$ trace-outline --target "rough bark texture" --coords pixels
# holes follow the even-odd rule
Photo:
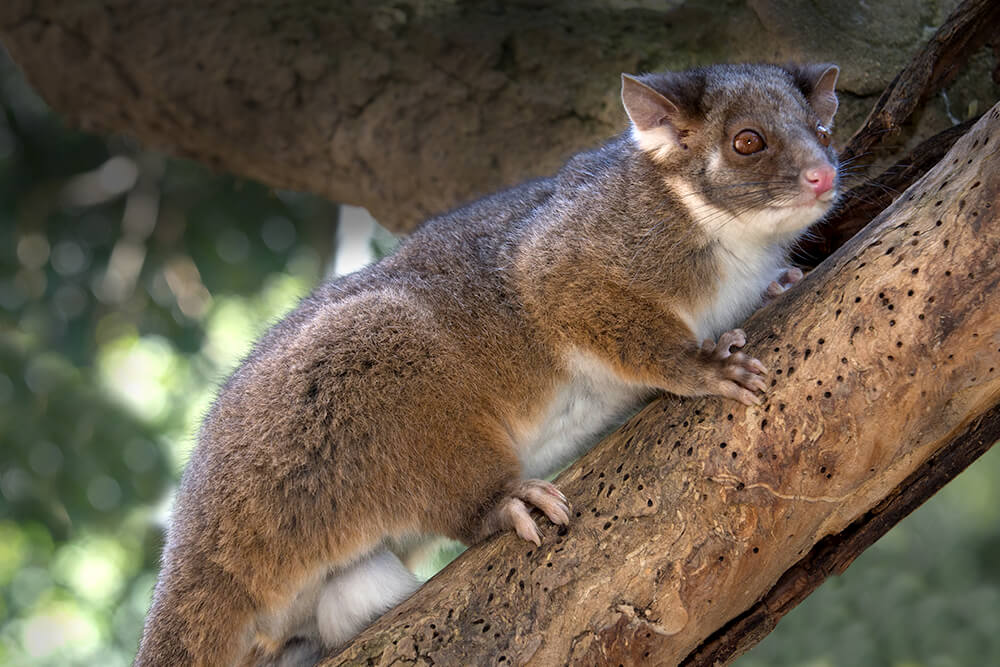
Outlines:
[[[68,120],[90,130],[130,133],[145,143],[278,186],[322,194],[335,201],[366,206],[386,227],[403,232],[425,217],[475,195],[555,170],[570,153],[603,140],[625,126],[618,98],[618,73],[727,61],[826,60],[842,65],[840,126],[856,128],[874,100],[924,38],[926,27],[942,23],[954,1],[892,0],[876,3],[802,3],[791,0],[680,0],[664,3],[618,0],[555,3],[436,0],[345,2],[330,0],[105,0],[6,0],[0,4],[0,39],[47,101]],[[951,96],[956,110],[978,98],[985,104],[997,97],[985,74]],[[917,133],[926,137],[949,124],[941,102],[923,114]]]
[[[745,650],[827,574],[839,571],[869,542],[956,473],[995,438],[1000,387],[1000,225],[996,214],[1000,192],[1000,108],[998,104],[920,181],[790,293],[748,321],[749,349],[771,368],[772,386],[764,406],[749,409],[716,399],[685,401],[667,398],[655,402],[564,473],[558,482],[574,504],[575,521],[558,533],[549,526],[541,549],[505,535],[469,551],[326,664],[487,664],[660,665],[725,663]]]
[[[830,575],[843,573],[857,556],[1000,440],[1000,406],[995,406],[984,415],[974,421],[919,467],[887,497],[840,533],[824,538],[800,561],[785,573],[760,601],[715,633],[682,662],[683,667],[723,664],[751,648],[773,630],[781,618],[810,594]]]

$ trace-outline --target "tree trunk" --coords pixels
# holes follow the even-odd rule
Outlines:
[[[951,4],[906,0],[853,7],[850,12],[789,0],[674,1],[654,10],[655,3],[604,0],[558,3],[418,0],[361,2],[299,2],[295,0],[163,0],[84,2],[73,0],[4,0],[0,5],[0,38],[44,98],[66,118],[88,130],[130,133],[142,141],[278,187],[315,192],[338,202],[365,206],[389,229],[407,231],[420,221],[473,196],[555,170],[569,154],[625,129],[617,88],[619,73],[728,61],[829,60],[842,65],[840,125],[857,127],[873,100],[923,38],[924,26],[938,24]],[[942,110],[923,115],[924,130],[939,131],[948,123]]]
[[[830,573],[842,571],[856,555],[1000,437],[1000,226],[996,213],[1000,193],[1000,107],[999,103],[928,173],[871,224],[785,296],[747,321],[748,349],[771,369],[772,386],[764,404],[750,409],[719,399],[658,399],[560,476],[558,483],[573,503],[575,519],[567,530],[548,526],[541,549],[505,534],[467,552],[325,664],[391,664],[398,661],[445,665],[528,664],[544,665],[713,664],[729,662],[766,634],[782,616]]]

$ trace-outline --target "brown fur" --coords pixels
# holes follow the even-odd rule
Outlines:
[[[388,539],[436,532],[471,544],[498,529],[518,526],[516,503],[526,499],[516,439],[540,420],[551,397],[571,378],[566,355],[576,349],[601,360],[627,383],[682,395],[722,394],[737,398],[760,386],[756,361],[728,350],[738,334],[703,348],[687,320],[711,302],[721,279],[720,243],[670,186],[668,177],[686,178],[713,206],[742,211],[731,183],[769,181],[769,192],[750,206],[791,194],[802,168],[795,142],[805,142],[817,115],[807,104],[817,72],[755,65],[747,70],[715,68],[642,79],[675,102],[684,143],[654,156],[638,148],[626,134],[597,149],[577,155],[555,176],[495,194],[426,223],[396,254],[373,266],[320,287],[260,341],[224,387],[204,423],[178,495],[159,579],[136,665],[225,665],[276,651],[287,637],[262,635],[258,619],[288,604],[309,579],[367,554]],[[773,111],[791,131],[773,140],[778,151],[753,165],[727,154],[731,124],[766,124]],[[704,173],[711,150],[721,145],[728,168],[725,184]]]

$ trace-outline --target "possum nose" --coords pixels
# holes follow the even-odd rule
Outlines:
[[[817,197],[832,189],[835,177],[835,171],[833,167],[827,164],[823,164],[806,168],[802,172],[802,179],[807,186],[812,190]]]

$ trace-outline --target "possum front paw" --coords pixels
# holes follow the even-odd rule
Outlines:
[[[765,304],[770,302],[799,282],[803,279],[804,275],[802,271],[795,267],[790,267],[782,270],[776,280],[770,282],[765,291],[763,298]]]
[[[543,480],[529,479],[521,482],[506,496],[499,501],[484,523],[483,537],[501,530],[514,529],[521,538],[534,543],[537,547],[541,545],[541,534],[534,520],[530,514],[530,506],[538,507],[555,525],[568,525],[570,510],[568,500],[554,485]]]
[[[748,405],[759,405],[762,401],[756,393],[765,391],[767,386],[762,376],[768,371],[760,361],[739,351],[733,352],[731,348],[741,348],[746,342],[745,333],[738,328],[719,335],[718,344],[710,339],[704,341],[700,349],[700,355],[708,360],[713,368],[714,377],[710,379],[711,393],[724,396]]]

